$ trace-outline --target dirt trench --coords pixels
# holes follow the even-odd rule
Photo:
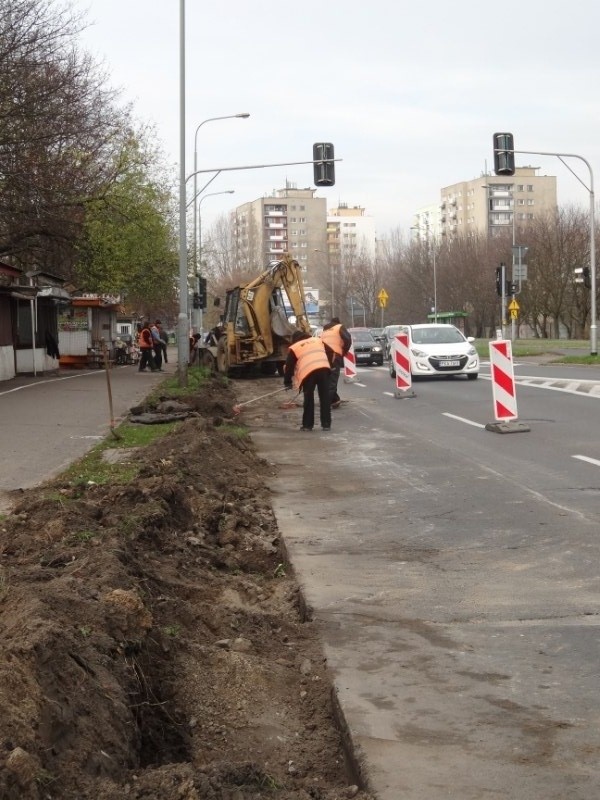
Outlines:
[[[256,456],[250,438],[239,429],[246,419],[231,412],[236,404],[270,390],[262,380],[235,385],[216,378],[188,400],[196,412],[174,432],[129,457],[138,469],[136,477],[126,484],[80,485],[59,479],[23,493],[0,525],[0,707],[0,799],[7,800],[104,800],[155,798],[163,800],[274,798],[281,800],[368,800],[372,796],[359,786],[339,733],[331,682],[315,623],[305,608],[273,516],[267,484],[270,466]],[[253,424],[261,424],[261,405],[251,404]]]

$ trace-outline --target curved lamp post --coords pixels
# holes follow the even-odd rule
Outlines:
[[[197,185],[197,138],[200,128],[205,124],[209,122],[221,120],[238,118],[245,119],[250,117],[250,113],[246,112],[235,114],[204,119],[196,128],[194,135],[194,184],[193,188],[194,208],[193,239],[194,264],[197,272],[199,262],[198,249],[198,223],[197,208],[195,200],[198,194]]]
[[[194,212],[197,208],[198,232],[198,238],[197,257],[195,265],[194,286],[197,293],[199,290],[198,282],[200,275],[202,242],[201,239],[201,219],[200,208],[202,203],[206,198],[217,195],[226,194],[231,194],[235,192],[235,190],[224,190],[222,191],[209,193],[201,197],[196,204],[196,198],[194,198]],[[203,325],[203,310],[201,307],[198,311],[198,323],[196,327],[200,331]]]

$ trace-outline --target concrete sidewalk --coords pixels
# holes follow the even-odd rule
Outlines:
[[[35,486],[57,474],[88,451],[108,434],[112,425],[119,424],[126,416],[130,408],[143,400],[153,388],[177,370],[176,355],[173,348],[172,358],[163,367],[163,372],[139,372],[137,366],[124,366],[112,367],[109,372],[113,417],[111,421],[107,373],[104,369],[61,370],[56,374],[37,376],[22,376],[0,383],[0,440],[2,444],[2,459],[0,463],[0,508],[7,505],[6,493]]]

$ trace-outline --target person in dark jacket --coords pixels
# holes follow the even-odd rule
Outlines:
[[[304,399],[301,431],[312,431],[314,426],[315,407],[314,398],[315,389],[317,389],[320,407],[320,419],[322,430],[328,432],[331,428],[331,412],[329,388],[330,374],[330,361],[325,346],[321,340],[301,331],[296,331],[293,335],[291,344],[289,348],[284,370],[284,385],[286,389],[291,389],[294,384],[299,391],[303,391]]]
[[[331,358],[330,394],[331,408],[339,408],[342,403],[337,390],[341,368],[343,367],[345,355],[348,353],[352,344],[352,337],[348,330],[340,322],[339,317],[333,317],[330,322],[324,326],[321,338],[327,347]]]

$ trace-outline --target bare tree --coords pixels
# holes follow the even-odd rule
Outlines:
[[[81,19],[68,9],[50,5],[44,0],[0,0],[0,255],[24,266],[41,266],[59,273],[64,272],[75,259],[74,245],[81,231],[87,201],[97,196],[119,176],[119,159],[114,156],[128,139],[127,110],[117,111],[113,105],[116,95],[105,87],[105,78],[96,68],[89,57],[78,52],[74,39],[81,27]]]
[[[537,219],[528,229],[527,237],[528,251],[528,278],[521,297],[521,314],[538,337],[546,338],[559,338],[562,325],[569,336],[580,335],[586,324],[589,311],[589,297],[576,289],[574,282],[574,269],[589,262],[589,221],[582,211],[572,208],[565,208],[552,215]]]

